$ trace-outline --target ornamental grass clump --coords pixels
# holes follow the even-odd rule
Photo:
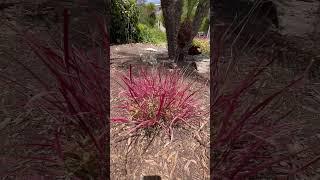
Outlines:
[[[39,174],[49,175],[51,177],[61,177],[75,179],[108,179],[109,174],[108,147],[109,110],[108,81],[109,72],[106,66],[109,56],[109,36],[104,20],[99,18],[99,23],[103,36],[103,40],[100,46],[105,53],[94,51],[91,56],[86,49],[77,48],[71,45],[69,38],[69,10],[64,9],[63,47],[53,48],[49,47],[30,34],[22,32],[23,37],[39,60],[47,69],[48,74],[52,76],[53,82],[48,82],[44,81],[42,75],[38,74],[27,67],[24,63],[17,60],[16,62],[32,75],[37,80],[41,86],[37,89],[40,93],[33,96],[26,104],[24,108],[44,112],[43,116],[48,117],[48,121],[34,122],[38,124],[45,123],[46,128],[41,131],[41,136],[39,130],[34,130],[34,135],[28,135],[27,143],[22,143],[13,144],[12,147],[22,147],[25,151],[18,156],[13,158],[18,161],[13,163],[14,169],[18,167],[29,167],[29,171]],[[6,81],[11,82],[15,82],[17,86],[26,89],[22,83],[17,82],[6,76],[1,77]],[[18,170],[10,170],[6,175],[18,174]],[[100,50],[98,46],[97,51]]]
[[[123,89],[119,94],[119,96],[124,98],[120,100],[119,108],[125,112],[124,117],[113,118],[113,122],[118,123],[124,123],[129,126],[129,133],[134,133],[141,129],[148,130],[155,128],[162,130],[168,135],[173,136],[173,128],[198,123],[203,113],[203,111],[199,108],[201,104],[197,97],[199,91],[202,87],[195,88],[194,83],[196,82],[188,82],[182,71],[178,70],[169,71],[162,68],[157,68],[149,70],[145,68],[139,68],[137,75],[132,75],[132,68],[130,65],[129,73],[121,75],[122,84],[124,84]]]
[[[265,93],[267,85],[264,80],[267,70],[274,61],[272,60],[262,66],[263,60],[256,64],[252,69],[248,69],[247,73],[240,76],[240,81],[234,83],[235,73],[231,71],[239,65],[237,63],[239,56],[229,61],[227,67],[222,66],[220,61],[222,60],[218,51],[211,66],[211,89],[210,104],[211,122],[210,126],[211,130],[210,155],[211,160],[210,169],[212,179],[226,179],[230,180],[247,179],[277,179],[281,177],[291,178],[295,178],[299,176],[304,176],[304,170],[312,164],[319,160],[318,156],[314,158],[309,155],[313,147],[309,146],[303,147],[288,148],[288,144],[298,144],[292,139],[296,134],[296,130],[305,125],[297,119],[292,118],[291,114],[295,109],[286,107],[282,98],[287,94],[290,93],[290,89],[302,82],[305,78],[306,73],[310,69],[312,62],[310,63],[305,72],[293,80],[288,84],[269,94]],[[298,158],[303,155],[311,157],[311,160]],[[299,161],[293,161],[295,157]]]

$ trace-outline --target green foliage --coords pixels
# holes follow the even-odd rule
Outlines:
[[[202,53],[206,55],[209,55],[210,53],[210,44],[208,39],[206,39],[194,38],[192,44],[196,46],[199,46],[201,50]]]
[[[200,28],[199,31],[206,32],[208,31],[210,23],[209,25],[209,18],[207,17],[206,16],[203,20]]]
[[[138,41],[139,33],[137,26],[138,25],[139,15],[139,11],[135,1],[133,0],[113,0],[112,2],[111,15],[111,24],[110,31],[111,43],[121,43],[134,42]]]
[[[139,10],[140,10],[139,18],[139,22],[150,26],[153,27],[156,25],[157,18],[155,13],[156,11],[156,6],[152,3],[147,3],[149,4],[144,4],[140,6]]]
[[[161,11],[160,15],[158,15],[157,19],[163,24],[164,24],[164,20],[163,13]]]
[[[182,17],[181,15],[181,20],[184,21],[186,19],[192,20],[193,16],[194,17],[197,6],[199,2],[199,0],[184,0],[183,8]]]
[[[160,30],[158,28],[149,26],[141,23],[138,24],[139,34],[139,41],[141,42],[148,43],[159,44],[165,42],[166,42],[166,34]]]
[[[184,0],[183,11],[181,18],[182,22],[186,20],[187,19],[192,21],[195,15],[198,4],[202,2],[199,0]],[[202,22],[199,31],[207,32],[206,31],[208,30],[209,26],[209,18],[207,17],[205,17]]]

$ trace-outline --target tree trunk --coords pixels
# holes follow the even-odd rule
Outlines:
[[[192,22],[187,22],[180,26],[180,22],[182,11],[183,4],[183,0],[162,0],[161,2],[162,12],[163,10],[164,23],[166,30],[167,39],[168,47],[168,52],[169,58],[174,58],[176,62],[183,61],[188,51],[188,50],[192,43],[193,38],[196,36],[201,25],[202,19],[208,14],[209,4],[210,6],[209,0],[200,0],[198,4],[194,18]]]
[[[210,0],[200,0],[197,7],[195,15],[192,22],[187,22],[183,24],[182,23],[181,31],[179,31],[179,33],[178,37],[183,37],[180,39],[178,38],[178,41],[184,41],[179,43],[176,51],[176,59],[175,57],[176,62],[179,62],[184,61],[184,58],[187,54],[188,50],[191,46],[192,45],[192,41],[197,34],[203,20],[206,15],[207,17],[210,4]]]
[[[183,0],[162,0],[161,3],[162,10],[164,19],[164,23],[166,30],[167,41],[168,47],[168,52],[169,58],[173,58],[175,57],[177,38],[177,34],[179,29],[180,23],[180,19],[182,12]]]
[[[192,37],[192,22],[188,19],[186,19],[181,25],[178,33],[177,42],[176,54],[175,61],[177,63],[183,62],[184,61],[184,57],[186,56],[188,48],[188,42],[190,42],[190,38]]]
[[[195,15],[193,19],[192,30],[192,36],[191,40],[196,36],[203,20],[207,15],[208,17],[208,12],[210,5],[210,1],[208,0],[200,0],[200,1],[197,7]]]

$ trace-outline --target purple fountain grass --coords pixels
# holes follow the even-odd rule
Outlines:
[[[67,10],[64,11],[64,34],[63,41],[64,47],[62,51],[58,49],[48,48],[30,34],[25,34],[25,39],[33,51],[47,68],[54,79],[55,87],[51,89],[52,83],[43,82],[42,77],[29,69],[20,62],[21,65],[41,84],[45,91],[33,97],[27,104],[32,107],[40,107],[56,119],[50,125],[53,129],[53,133],[48,133],[49,140],[45,140],[45,145],[41,142],[26,144],[25,147],[50,147],[55,156],[51,158],[43,157],[33,157],[29,156],[23,158],[44,161],[49,160],[57,165],[61,168],[67,170],[66,162],[73,155],[77,155],[80,148],[95,157],[92,161],[98,162],[98,165],[85,170],[84,172],[88,174],[92,173],[92,177],[99,179],[108,179],[109,173],[109,162],[107,158],[109,155],[107,148],[109,127],[108,123],[109,119],[108,102],[108,84],[104,82],[109,76],[106,67],[101,66],[101,62],[108,59],[97,59],[89,56],[85,50],[71,47],[68,36],[69,30],[69,15]],[[108,33],[104,23],[99,22],[104,36],[104,47],[108,54],[109,43]],[[84,167],[80,167],[78,171],[82,171]],[[81,172],[71,172],[77,175]]]
[[[183,77],[182,71],[178,70],[169,71],[159,67],[155,69],[149,70],[142,68],[139,69],[137,75],[132,75],[132,69],[131,65],[128,74],[122,74],[120,75],[123,85],[124,83],[123,90],[118,94],[123,98],[117,106],[121,110],[126,112],[126,116],[112,118],[112,121],[116,123],[124,123],[130,127],[129,133],[137,132],[138,130],[159,127],[166,133],[172,137],[174,127],[181,125],[198,123],[204,113],[198,107],[202,104],[198,101],[197,96],[199,91],[202,87],[194,89],[194,82],[187,82]]]
[[[276,92],[263,99],[248,106],[248,93],[258,81],[261,74],[272,61],[261,67],[260,64],[253,70],[240,82],[238,86],[231,88],[231,92],[220,89],[225,82],[217,81],[220,79],[224,79],[221,72],[218,68],[217,63],[211,70],[215,73],[212,80],[214,89],[212,89],[215,94],[211,96],[211,113],[215,125],[211,131],[214,132],[211,136],[211,165],[212,179],[244,179],[256,177],[260,174],[269,170],[269,174],[272,167],[276,167],[281,161],[289,161],[291,157],[294,157],[301,153],[305,152],[310,149],[308,147],[294,153],[288,154],[285,149],[280,149],[274,140],[281,137],[289,137],[291,132],[300,124],[296,123],[281,121],[289,115],[291,111],[286,112],[282,115],[275,118],[269,107],[274,101],[278,101],[282,93],[287,92],[289,88],[296,84],[304,78],[304,74]],[[293,171],[286,168],[287,175],[293,175]],[[316,161],[315,157],[312,162]],[[308,162],[308,166],[311,162]],[[299,171],[294,171],[296,173]]]

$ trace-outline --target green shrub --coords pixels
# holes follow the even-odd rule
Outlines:
[[[207,17],[206,16],[203,20],[200,28],[199,31],[206,32],[208,31],[209,27],[209,18]]]
[[[197,6],[198,6],[199,0],[184,0],[182,13],[181,18],[181,20],[182,22],[186,20],[187,19],[192,20],[195,14]]]
[[[194,39],[192,43],[193,45],[201,47],[200,48],[202,53],[206,55],[209,55],[210,53],[210,43],[208,39],[206,39],[194,38]]]
[[[141,42],[148,43],[159,44],[165,42],[166,42],[166,34],[160,30],[161,29],[156,28],[140,23],[138,24],[139,34],[139,41]]]
[[[147,3],[149,4],[144,4],[139,7],[139,23],[145,24],[151,26],[151,27],[155,27],[157,20],[156,13],[155,15],[156,8],[154,4],[152,3]]]
[[[120,43],[137,42],[139,37],[139,32],[137,27],[139,18],[139,10],[134,0],[114,0],[113,2],[112,0],[111,17],[111,24],[110,31],[111,43]]]

